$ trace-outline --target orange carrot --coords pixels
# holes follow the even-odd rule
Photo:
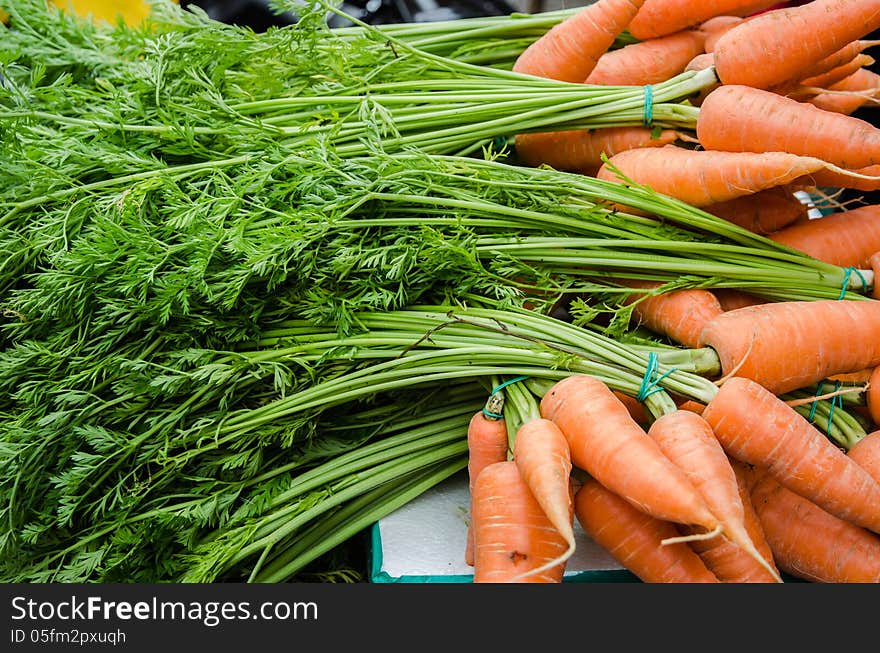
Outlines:
[[[816,582],[835,583],[880,583],[880,537],[843,519],[834,516],[804,497],[778,483],[770,473],[764,473],[756,482],[751,493],[754,506],[778,567],[792,576]]]
[[[694,400],[686,400],[679,404],[677,404],[678,410],[689,411],[700,416],[705,408],[705,404],[699,402]]]
[[[624,404],[633,420],[641,426],[645,427],[649,425],[651,420],[648,412],[643,403],[636,398],[619,391],[613,391],[613,394]]]
[[[876,430],[859,439],[853,446],[848,449],[847,455],[870,474],[880,484],[880,430]]]
[[[744,17],[729,15],[720,15],[709,19],[700,23],[697,29],[704,34],[705,38],[704,43],[704,52],[708,54],[712,53],[716,42],[721,35],[744,20]]]
[[[710,540],[697,540],[690,542],[691,548],[696,551],[709,569],[724,583],[777,583],[780,576],[750,496],[749,474],[744,464],[732,458],[728,458],[736,478],[738,491],[744,510],[744,523],[750,539],[772,572],[734,543],[722,538],[717,538]],[[690,533],[688,526],[678,528],[686,535]]]
[[[480,472],[490,464],[507,460],[508,456],[509,443],[507,427],[504,419],[488,417],[482,410],[472,415],[467,432],[469,492],[472,497],[474,483]],[[474,565],[473,544],[473,524],[469,521],[466,544],[465,560],[468,565]],[[491,396],[487,405],[488,413],[500,414]]]
[[[645,0],[599,0],[586,6],[553,27],[526,48],[515,61],[512,71],[556,80],[581,83],[589,76],[601,56],[609,50],[616,37],[626,28]]]
[[[872,40],[857,40],[849,43],[827,57],[819,61],[807,71],[807,75],[811,77],[823,74],[840,67],[851,61],[857,56],[869,48],[879,45],[880,41]]]
[[[802,186],[847,188],[865,191],[871,191],[880,190],[880,164],[879,164],[853,170],[864,177],[856,177],[830,170],[821,170],[799,179],[795,183]],[[869,179],[865,177],[873,177],[876,179]]]
[[[558,559],[552,560],[529,573],[537,573],[554,567],[568,559],[575,550],[575,540],[572,525],[573,510],[571,496],[570,475],[572,466],[568,442],[565,436],[552,421],[540,418],[526,420],[517,431],[514,442],[514,460],[526,484],[553,526],[569,546]]]
[[[765,235],[776,231],[799,220],[805,219],[808,214],[808,207],[794,193],[795,184],[776,186],[753,194],[706,206],[704,210],[755,233]],[[880,176],[876,183],[880,184]]]
[[[736,375],[753,380],[777,395],[810,386],[834,374],[853,372],[880,364],[880,301],[825,300],[774,302],[745,307],[725,312],[709,321],[701,333],[701,346],[713,347],[719,358],[723,375],[728,375],[735,371]]]
[[[562,556],[569,546],[564,537],[554,528],[526,484],[513,460],[492,463],[481,471],[474,484],[472,522],[474,526],[474,583],[509,583],[513,582],[550,583],[561,583],[565,568],[564,562],[540,573],[529,573]]]
[[[624,405],[602,381],[587,375],[572,375],[557,382],[542,398],[540,406],[542,416],[556,423],[568,439],[573,464],[588,473],[605,486],[643,511],[659,519],[702,527],[709,532],[717,530],[719,523],[687,476],[664,455],[658,446],[632,418]]]
[[[868,268],[871,254],[880,250],[880,205],[865,205],[849,210],[827,215],[820,219],[807,221],[787,227],[767,236],[772,240],[808,254],[812,257],[842,267]]]
[[[732,288],[720,288],[712,290],[722,307],[724,312],[747,306],[751,306],[766,303],[766,300],[747,292]]]
[[[624,304],[633,304],[633,315],[637,321],[656,333],[664,335],[679,344],[693,348],[698,347],[699,338],[704,324],[724,311],[714,295],[710,291],[701,289],[686,289],[655,294],[632,293],[624,300]],[[633,280],[625,280],[620,283],[631,287],[651,289],[661,287],[661,282]]]
[[[869,261],[874,277],[874,283],[872,293],[872,297],[875,299],[880,300],[880,252],[876,252],[871,256]]]
[[[660,83],[684,71],[685,67],[694,57],[703,52],[705,36],[697,30],[683,30],[666,36],[635,42],[607,52],[600,57],[594,69],[584,81],[588,84],[609,85],[643,85]]]
[[[627,28],[632,35],[639,39],[655,38],[697,25],[717,16],[744,16],[773,5],[774,1],[746,0],[715,0],[711,2],[696,2],[692,0],[645,0],[644,4]]]
[[[714,47],[717,74],[723,84],[744,85],[756,88],[767,89],[790,80],[798,80],[808,75],[808,71],[820,61],[847,45],[880,27],[880,0],[813,0],[806,4],[766,12],[734,27],[720,37]]]
[[[732,152],[780,152],[821,159],[842,168],[855,169],[880,163],[880,130],[869,122],[850,116],[823,110],[811,104],[771,92],[740,85],[721,85],[708,94],[700,107],[696,127],[697,138],[705,149]]]
[[[870,416],[873,421],[876,425],[880,426],[880,367],[875,367],[868,382],[868,388],[866,394],[866,401]]]
[[[655,135],[650,128],[633,126],[629,127],[614,127],[589,130],[568,130],[556,132],[548,132],[517,134],[514,141],[517,156],[520,162],[529,166],[547,165],[558,170],[579,172],[593,176],[604,163],[602,157],[603,153],[609,157],[626,150],[645,147],[660,147],[674,142],[683,136],[680,132],[668,128]]]
[[[674,542],[664,545],[664,541],[680,536],[674,524],[656,518],[640,510],[593,479],[588,477],[574,496],[574,506],[575,514],[584,531],[597,543],[605,549],[624,567],[646,583],[715,583],[719,582],[693,550],[684,542]]]
[[[747,553],[777,581],[782,582],[777,572],[762,556],[751,539],[745,525],[745,513],[735,473],[724,450],[713,433],[712,428],[702,416],[686,410],[678,410],[661,415],[649,428],[648,434],[659,446],[665,455],[685,473],[700,493],[709,508],[722,524],[724,537]]]
[[[880,75],[871,70],[863,68],[841,81],[829,87],[827,93],[821,93],[806,100],[810,104],[827,111],[844,115],[849,115],[867,103],[880,92]]]
[[[821,74],[805,78],[800,81],[800,86],[811,87],[820,87],[824,88],[837,83],[845,79],[863,67],[867,68],[875,62],[874,58],[866,54],[859,54],[848,62]]]
[[[657,148],[642,148],[624,151],[613,156],[601,167],[596,176],[602,180],[622,182],[614,168],[636,183],[646,185],[659,192],[699,207],[720,203],[790,183],[814,171],[835,167],[818,158],[791,154],[783,150],[758,153],[754,152],[723,152],[686,149],[672,144]],[[722,87],[707,96],[708,103]]]
[[[732,377],[722,384],[717,394],[709,401],[703,415],[727,454],[743,462],[766,469],[780,484],[806,498],[837,517],[876,532],[880,532],[880,485],[867,473],[793,408],[760,384],[742,377]],[[796,346],[789,346],[790,350],[801,355]]]

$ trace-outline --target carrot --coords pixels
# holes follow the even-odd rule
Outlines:
[[[569,548],[565,538],[554,528],[526,484],[513,460],[492,463],[481,471],[474,484],[472,522],[474,526],[474,583],[508,583],[512,582],[561,583],[565,568],[564,562],[542,572],[529,573],[560,557]]]
[[[558,559],[551,560],[529,573],[539,573],[546,569],[551,569],[568,559],[576,549],[572,520],[573,511],[571,495],[570,476],[572,466],[568,442],[565,436],[552,421],[540,418],[526,420],[517,431],[514,442],[514,461],[524,481],[555,529],[567,543],[567,548]]]
[[[867,473],[793,408],[760,384],[742,377],[732,377],[722,384],[716,395],[709,401],[703,415],[728,455],[743,462],[766,469],[780,484],[806,498],[835,516],[876,532],[880,532],[880,485]],[[797,348],[788,344],[790,350],[801,356]]]
[[[868,531],[829,513],[806,498],[778,483],[770,473],[764,473],[756,482],[751,493],[752,500],[777,565],[782,570],[795,577],[816,582],[833,583],[880,583],[880,538]]]
[[[745,551],[777,581],[781,582],[778,572],[765,560],[751,539],[745,525],[745,513],[735,473],[724,450],[713,433],[712,428],[702,416],[686,410],[676,410],[659,417],[648,430],[648,434],[659,446],[665,455],[685,473],[700,493],[709,508],[722,524],[724,537]]]
[[[771,1],[749,0],[716,0],[709,2],[694,0],[646,0],[627,28],[629,33],[641,40],[658,37],[697,25],[717,16],[737,15],[744,16],[775,4]]]
[[[872,292],[872,297],[875,299],[880,300],[880,252],[876,252],[871,256],[869,261],[875,280]]]
[[[509,445],[507,426],[504,418],[494,418],[487,416],[487,412],[493,414],[500,414],[499,406],[496,402],[497,398],[503,395],[492,395],[487,403],[487,410],[475,413],[471,418],[467,432],[469,493],[473,496],[474,482],[481,471],[490,464],[507,460]],[[465,560],[468,565],[474,565],[473,545],[473,524],[469,521],[466,544]],[[471,515],[474,508],[471,504]]]
[[[679,404],[677,404],[678,410],[689,411],[700,416],[705,408],[705,404],[699,402],[694,400],[686,400]]]
[[[701,334],[701,346],[711,347],[718,355],[723,375],[728,375],[735,371],[738,376],[751,379],[776,394],[810,386],[832,375],[856,371],[880,364],[880,301],[814,300],[774,302],[745,307],[725,312],[709,321]]]
[[[679,536],[674,524],[656,518],[640,510],[593,479],[588,477],[574,496],[574,511],[579,523],[587,534],[625,568],[646,583],[715,583],[719,581],[686,542],[674,542],[663,546],[663,541]]]
[[[720,288],[712,290],[722,307],[724,312],[747,306],[752,306],[767,303],[764,299],[756,296],[747,292],[732,288]]]
[[[848,449],[847,455],[861,467],[867,471],[879,484],[880,482],[880,430],[876,430],[859,439],[853,446]]]
[[[849,43],[859,39],[880,27],[880,0],[814,0],[803,5],[778,9],[759,15],[732,28],[719,38],[714,47],[717,75],[724,85],[744,85],[759,89],[768,89],[791,80],[799,80],[808,75],[811,68]]]
[[[613,85],[643,85],[660,83],[684,71],[685,67],[694,57],[703,52],[705,36],[697,30],[682,30],[682,31],[656,38],[635,42],[607,52],[600,57],[594,69],[584,80],[586,84]]]
[[[880,426],[880,367],[875,367],[868,382],[868,388],[866,394],[866,401],[870,416],[875,425]]]
[[[619,391],[613,391],[613,393],[624,405],[627,409],[630,415],[637,424],[644,427],[650,424],[650,420],[648,412],[643,403],[636,398]]]
[[[633,305],[633,315],[637,321],[656,333],[664,335],[679,344],[694,348],[698,346],[700,333],[705,323],[723,312],[722,308],[714,295],[710,291],[701,289],[687,289],[653,294],[634,293],[627,296],[623,303]],[[662,282],[627,280],[620,282],[630,287],[651,289],[660,287]]]
[[[702,53],[694,56],[686,65],[684,70],[689,71],[693,70],[695,71],[704,70],[713,66],[714,66],[714,56],[710,53]]]
[[[799,220],[805,219],[808,214],[808,207],[794,193],[795,184],[777,186],[738,198],[705,206],[704,210],[755,233],[765,235],[776,231]],[[880,177],[876,183],[880,184]]]
[[[564,81],[581,83],[589,76],[601,56],[607,52],[617,36],[626,28],[645,0],[599,0],[584,7],[553,27],[526,48],[517,58],[513,66],[515,72]]]
[[[800,86],[811,87],[827,87],[837,83],[845,79],[863,67],[867,68],[875,63],[874,58],[866,54],[859,54],[848,62],[821,74],[805,78],[800,81]]]
[[[872,254],[880,249],[880,205],[865,205],[849,210],[827,215],[820,219],[807,221],[787,227],[767,236],[772,240],[808,254],[812,257],[842,267],[867,268]]]
[[[517,156],[521,163],[535,167],[542,165],[547,165],[558,170],[578,172],[594,175],[604,162],[602,158],[603,153],[609,157],[626,150],[645,147],[660,147],[674,142],[683,136],[679,131],[667,129],[656,134],[649,128],[632,126],[630,127],[614,127],[589,130],[568,130],[556,132],[548,132],[517,134],[514,141]]]
[[[771,92],[740,85],[721,85],[708,94],[700,107],[696,125],[697,138],[705,149],[733,152],[781,152],[820,159],[843,168],[854,169],[880,163],[880,129],[868,122],[854,117],[823,110],[811,104]]]
[[[690,543],[691,547],[722,583],[772,583],[779,582],[780,576],[750,496],[749,485],[749,476],[744,464],[732,458],[727,458],[736,478],[738,493],[743,506],[744,524],[750,539],[766,564],[758,563],[754,557],[732,542],[721,538],[709,540],[697,540]],[[679,527],[686,536],[691,530],[686,527]]]
[[[672,144],[657,148],[642,148],[624,151],[613,156],[598,170],[597,178],[608,181],[621,181],[615,168],[635,183],[646,185],[659,192],[699,207],[720,203],[768,189],[788,184],[815,171],[835,167],[818,158],[794,155],[782,150],[770,152],[722,152],[686,149]],[[707,103],[723,87],[712,92],[707,98]]]
[[[568,439],[573,464],[588,473],[610,490],[627,500],[644,512],[663,520],[699,526],[710,532],[718,529],[719,523],[687,476],[664,455],[658,446],[632,418],[623,404],[602,381],[587,375],[573,375],[556,382],[540,401],[541,416],[556,423]]]
[[[847,188],[865,191],[871,191],[880,190],[880,179],[870,179],[866,177],[880,177],[880,164],[878,164],[853,170],[864,177],[858,177],[829,170],[820,170],[794,182],[802,186]]]
[[[708,54],[712,53],[718,38],[724,33],[736,25],[742,22],[744,18],[739,16],[725,15],[720,15],[709,19],[700,23],[697,29],[704,34],[704,52]]]
[[[805,101],[823,110],[844,115],[849,115],[870,101],[876,94],[880,93],[880,75],[871,70],[863,68],[841,81],[830,86],[825,93],[821,93]]]
[[[874,40],[856,40],[847,44],[840,49],[813,65],[807,72],[807,76],[811,77],[823,74],[840,67],[850,62],[857,56],[866,50],[877,45],[880,45],[880,41]]]

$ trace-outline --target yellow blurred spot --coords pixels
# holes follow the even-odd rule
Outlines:
[[[83,17],[91,17],[95,20],[101,20],[114,24],[120,15],[128,25],[136,25],[149,15],[151,8],[147,2],[136,0],[51,0],[55,5],[62,9]]]

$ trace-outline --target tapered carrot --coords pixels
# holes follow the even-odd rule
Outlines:
[[[720,37],[714,47],[717,74],[723,84],[746,85],[755,88],[767,89],[790,80],[799,80],[806,76],[811,68],[849,43],[859,39],[880,27],[880,0],[813,0],[806,4],[767,12],[735,26]]]
[[[805,101],[823,110],[844,115],[849,115],[869,102],[880,93],[880,74],[868,69],[863,68],[841,81],[832,85],[826,90],[830,92],[821,93]]]
[[[668,34],[697,25],[717,16],[728,15],[744,16],[775,4],[772,0],[715,0],[711,2],[700,2],[693,0],[645,0],[644,5],[626,29],[638,39],[648,39]]]
[[[821,170],[806,176],[796,181],[796,184],[802,186],[844,188],[867,191],[880,190],[880,163],[855,170],[853,171],[864,176],[858,177],[829,170]]]
[[[715,44],[720,36],[727,31],[744,20],[742,16],[724,15],[719,15],[704,21],[699,24],[696,29],[704,34],[704,53],[712,53]]]
[[[659,192],[700,207],[727,201],[790,183],[815,171],[835,167],[818,158],[794,155],[783,150],[763,152],[723,152],[688,149],[672,145],[656,148],[642,148],[624,151],[613,156],[601,167],[596,176],[602,180],[622,182],[618,172],[638,184],[646,185]],[[707,97],[706,103],[722,88],[718,88]]]
[[[696,30],[683,30],[661,37],[635,42],[607,52],[601,56],[593,70],[584,81],[588,84],[611,85],[640,85],[660,83],[684,71],[685,67],[694,57],[703,52],[705,38],[704,34]]]
[[[840,49],[815,64],[808,70],[806,74],[811,77],[823,74],[840,67],[850,62],[866,50],[879,44],[880,41],[874,40],[856,40],[847,44]]]
[[[703,329],[700,346],[713,347],[719,358],[723,375],[735,374],[755,381],[774,393],[779,394],[810,386],[834,374],[853,372],[880,364],[880,301],[814,300],[775,302],[745,307],[725,312],[709,321]]]
[[[765,560],[751,539],[745,525],[745,513],[735,473],[724,450],[714,434],[710,425],[701,415],[685,410],[676,410],[659,417],[648,430],[648,434],[658,445],[665,455],[685,473],[700,493],[709,508],[722,524],[724,536],[747,553],[777,581],[781,582],[776,569]]]
[[[875,62],[874,58],[866,54],[858,54],[853,59],[830,70],[821,74],[805,78],[800,81],[800,86],[809,87],[820,87],[824,88],[840,82],[864,67],[866,68],[870,66]]]
[[[783,486],[805,497],[835,516],[876,532],[880,532],[880,485],[867,473],[793,408],[760,384],[742,377],[732,377],[722,384],[715,397],[710,400],[702,415],[711,426],[715,435],[728,455],[748,464],[764,468]],[[795,345],[790,350],[801,355]]]
[[[665,456],[658,446],[632,418],[624,405],[602,381],[587,375],[572,375],[559,381],[543,396],[540,406],[542,416],[556,423],[568,439],[573,464],[588,473],[605,486],[643,511],[659,519],[702,527],[709,532],[715,531],[720,525],[686,475]]]
[[[648,128],[632,126],[602,128],[590,130],[568,130],[556,132],[546,132],[517,134],[514,141],[517,157],[522,164],[535,167],[542,165],[547,165],[558,170],[584,173],[593,176],[604,163],[602,155],[609,157],[626,150],[645,147],[659,147],[672,143],[685,136],[676,130],[666,129],[657,134]]]
[[[868,381],[868,388],[866,392],[866,401],[870,416],[876,426],[880,426],[880,367],[875,367]]]
[[[624,405],[627,409],[630,415],[636,423],[643,427],[649,426],[651,420],[648,412],[644,404],[634,397],[618,391],[613,391],[613,393]]]
[[[752,306],[766,303],[766,300],[750,293],[737,289],[718,288],[712,290],[722,307],[724,312],[747,306]]]
[[[874,478],[880,484],[880,430],[875,430],[859,439],[853,446],[848,449],[847,455]]]
[[[518,429],[514,441],[514,460],[526,484],[553,526],[567,543],[567,549],[555,560],[548,561],[543,568],[548,569],[566,561],[575,550],[575,541],[572,523],[573,508],[571,498],[570,474],[572,467],[568,441],[556,424],[543,418],[527,419]],[[529,573],[540,573],[540,567]]]
[[[795,185],[773,187],[753,194],[718,203],[705,206],[704,210],[755,233],[764,235],[769,234],[807,217],[808,213],[808,206],[796,196],[794,191]],[[880,176],[876,183],[880,184]]]
[[[741,85],[721,85],[708,94],[700,106],[696,127],[697,138],[705,149],[732,152],[781,152],[820,159],[843,168],[854,169],[880,163],[880,130],[869,122],[850,116],[824,110],[809,103],[803,102],[775,93]]]
[[[705,408],[705,404],[694,400],[686,400],[677,405],[678,410],[688,411],[694,413],[700,416]]]
[[[750,496],[749,476],[745,465],[739,461],[728,457],[730,464],[736,478],[738,492],[743,506],[744,524],[750,539],[766,564],[761,564],[751,555],[731,541],[721,538],[706,540],[696,540],[689,543],[691,547],[722,583],[779,583],[780,576]],[[686,535],[692,531],[689,527],[678,528]]]
[[[490,464],[507,460],[509,447],[509,440],[506,422],[503,418],[495,418],[487,416],[482,410],[472,415],[467,432],[469,493],[472,497],[474,483],[480,472]],[[474,565],[473,543],[473,525],[471,520],[468,526],[465,555],[465,560],[468,565]],[[500,394],[496,394],[487,401],[487,412],[496,415],[500,415]]]
[[[540,573],[529,573],[561,557],[568,547],[564,537],[554,528],[526,484],[513,460],[492,463],[481,471],[474,484],[472,522],[474,526],[474,583],[557,583],[562,581],[565,569],[565,561]]]
[[[607,52],[616,38],[626,28],[645,0],[600,0],[584,7],[553,27],[526,48],[518,57],[512,67],[515,72],[570,82],[583,82],[591,73],[601,56]]]
[[[776,481],[771,473],[765,473],[756,482],[751,493],[753,504],[778,567],[794,577],[816,582],[833,583],[880,583],[880,537],[824,510],[808,499],[788,489]]]
[[[880,300],[880,252],[875,252],[870,258],[869,263],[874,276],[874,283],[871,296],[875,299]]]
[[[686,289],[655,294],[632,293],[623,301],[627,304],[633,304],[633,316],[638,322],[656,333],[664,335],[679,344],[693,348],[697,348],[703,326],[711,319],[724,311],[717,299],[710,291],[701,289]],[[626,280],[620,282],[630,287],[651,289],[660,287],[662,283],[658,282],[634,280]]]
[[[587,478],[574,497],[574,510],[579,523],[587,534],[625,568],[646,583],[715,583],[719,581],[686,542],[674,542],[663,545],[664,541],[678,537],[679,533],[673,523],[658,519],[640,510],[592,478]]]
[[[768,236],[772,240],[808,254],[812,257],[842,267],[854,267],[862,269],[869,267],[870,256],[880,250],[880,205],[865,205],[849,210],[827,215],[820,219],[807,221],[786,227]]]

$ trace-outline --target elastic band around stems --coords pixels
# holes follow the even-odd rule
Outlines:
[[[500,391],[511,384],[526,380],[530,377],[524,375],[511,378],[495,387],[490,393],[490,397],[495,395]],[[485,405],[482,410],[482,411],[485,416],[491,419],[501,419],[504,417],[502,413],[497,413],[490,411]]]
[[[664,379],[677,369],[673,367],[658,378],[654,378],[656,374],[658,365],[658,355],[654,352],[649,352],[648,363],[637,394],[636,399],[643,403],[647,397],[664,389],[658,384]]]
[[[842,410],[843,406],[843,401],[841,395],[836,395],[832,398],[829,412],[828,421],[826,431],[826,433],[830,434],[832,426],[832,419],[835,411],[835,407],[839,405]],[[835,385],[835,391],[839,390],[841,384],[838,380]]]
[[[644,86],[644,107],[643,122],[645,127],[650,127],[653,122],[653,86],[649,84]]]
[[[844,277],[840,294],[838,298],[840,300],[844,299],[846,294],[851,276],[854,272],[860,279],[862,284],[861,288],[863,289],[868,287],[867,282],[860,270],[854,267],[846,267]]]

